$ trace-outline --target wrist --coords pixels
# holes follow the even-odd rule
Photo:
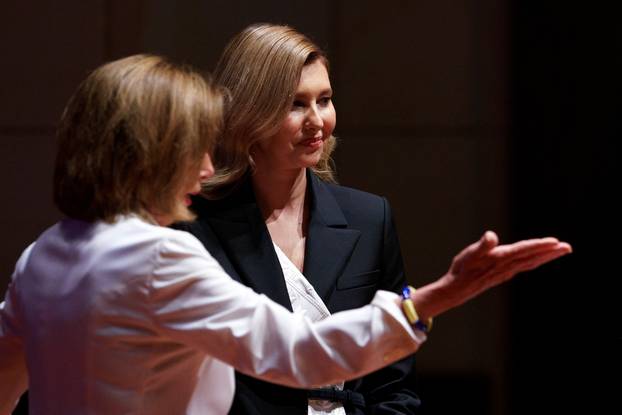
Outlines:
[[[419,288],[415,291],[411,293],[411,298],[418,313],[421,318],[426,319],[430,317],[435,317],[454,307],[451,295],[451,292],[447,287],[442,278],[431,283],[425,285]]]
[[[402,291],[402,302],[401,304],[404,314],[409,322],[414,328],[427,333],[431,331],[433,322],[432,317],[423,318],[418,312],[413,302],[412,297],[416,291],[412,286],[405,285]]]

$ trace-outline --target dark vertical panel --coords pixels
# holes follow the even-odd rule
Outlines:
[[[517,238],[551,233],[571,242],[575,250],[573,255],[517,281],[513,284],[512,325],[512,413],[608,413],[607,405],[619,392],[619,379],[621,341],[618,303],[620,297],[614,286],[619,275],[618,253],[619,223],[615,199],[620,187],[615,175],[618,154],[614,151],[614,142],[620,139],[619,114],[619,79],[621,40],[620,24],[611,18],[614,14],[595,5],[554,4],[515,1],[513,13],[513,124],[511,153],[512,163],[512,229]]]

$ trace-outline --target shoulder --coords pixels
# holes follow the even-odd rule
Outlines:
[[[192,244],[195,238],[184,232],[150,223],[137,216],[130,215],[119,219],[112,223],[97,222],[89,224],[72,221],[61,222],[60,227],[57,233],[61,233],[64,240],[68,242],[73,241],[77,243],[91,241],[95,244],[94,248],[105,248],[106,244],[110,247],[116,246],[129,248],[133,247],[146,248],[160,243],[165,240],[172,240],[184,244]]]
[[[107,256],[113,259],[122,256],[132,258],[126,260],[131,263],[130,267],[135,273],[156,278],[169,278],[184,275],[197,275],[203,270],[213,267],[215,262],[213,258],[195,236],[187,232],[160,226],[146,222],[139,218],[135,217],[118,221],[102,231],[100,236],[101,242],[108,241],[115,252],[105,248]]]
[[[176,229],[156,225],[145,222],[140,219],[135,218],[120,226],[124,226],[123,233],[130,233],[138,240],[142,240],[144,244],[153,246],[160,254],[164,253],[169,254],[176,253],[181,254],[192,254],[207,255],[207,252],[201,243],[192,234]]]
[[[139,269],[156,259],[163,254],[181,255],[187,253],[191,253],[199,255],[207,255],[203,247],[194,236],[189,233],[152,224],[137,216],[130,215],[120,218],[111,224],[102,222],[88,223],[72,220],[62,221],[54,231],[54,236],[51,241],[40,244],[46,251],[50,251],[49,247],[73,253],[85,258],[92,258],[99,263],[117,263],[121,258],[132,267]]]
[[[45,247],[46,243],[50,240],[58,239],[61,227],[62,221],[51,226],[41,233],[35,241],[30,243],[30,244],[20,255],[15,265],[14,272],[12,276],[12,280],[16,279],[18,275],[25,273],[30,263],[32,258],[37,256],[37,254],[32,254],[41,247]]]
[[[199,194],[192,197],[191,209],[196,213],[198,220],[202,220],[216,216],[225,216],[234,215],[251,207],[256,206],[256,200],[253,188],[250,180],[246,176],[227,193],[221,197],[216,199],[212,198],[208,198],[204,195]]]
[[[371,193],[345,186],[337,184],[329,183],[325,182],[321,182],[323,186],[325,186],[337,199],[357,203],[366,203],[379,204],[383,203],[384,197]]]
[[[16,277],[16,276],[23,273],[27,265],[32,252],[37,242],[33,242],[23,251],[18,260],[15,266],[15,270],[12,276],[13,281]]]
[[[386,212],[389,208],[387,200],[383,197],[378,195],[356,189],[340,185],[322,182],[322,184],[334,198],[346,217],[351,217],[382,220],[385,216]]]

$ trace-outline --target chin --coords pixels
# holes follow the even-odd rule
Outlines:
[[[186,205],[185,201],[179,201],[174,208],[173,212],[169,213],[168,218],[170,221],[169,225],[175,222],[184,221],[190,221],[195,219],[195,215],[190,209],[190,207]]]
[[[314,167],[319,163],[321,159],[322,154],[321,150],[316,153],[305,155],[302,159],[300,164],[304,167],[307,168]]]

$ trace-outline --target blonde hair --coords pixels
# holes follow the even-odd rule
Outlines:
[[[214,158],[216,173],[204,186],[203,193],[210,198],[221,197],[237,184],[252,167],[251,149],[258,141],[270,138],[277,132],[291,107],[303,67],[320,59],[328,69],[329,63],[323,51],[305,36],[289,26],[260,24],[250,26],[234,37],[226,47],[217,65],[214,75],[216,81],[228,89],[230,94],[225,117],[224,129],[215,149]],[[319,163],[311,169],[325,181],[335,182],[331,158],[336,142],[335,136],[331,136],[325,143],[323,152]]]
[[[110,222],[119,214],[135,213],[150,218],[149,212],[168,215],[174,219],[186,219],[191,217],[189,210],[179,202],[179,193],[192,175],[198,173],[203,155],[212,149],[222,123],[223,94],[194,70],[173,64],[161,57],[148,55],[135,55],[106,64],[93,71],[79,86],[64,110],[57,133],[58,148],[54,176],[54,202],[66,216],[87,221],[102,220]]]

